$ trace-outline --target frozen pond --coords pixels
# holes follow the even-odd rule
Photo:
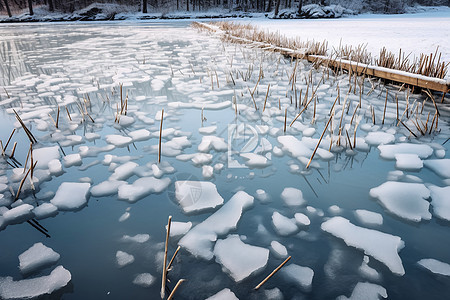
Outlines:
[[[330,299],[362,295],[363,299],[438,299],[450,294],[450,207],[449,108],[435,95],[440,117],[436,126],[436,109],[431,100],[396,86],[385,87],[377,81],[351,77],[321,68],[315,69],[306,61],[295,62],[274,53],[227,43],[190,27],[188,22],[125,23],[0,25],[0,95],[1,117],[0,139],[5,148],[12,130],[16,129],[0,162],[0,298],[20,298],[50,293],[49,299],[159,299],[167,219],[172,216],[168,255],[170,259],[178,246],[182,246],[168,275],[171,290],[180,278],[186,279],[174,296],[178,299],[205,299],[217,294],[230,299],[298,299]],[[14,114],[15,110],[37,140],[33,145],[34,177],[28,173],[30,140]],[[256,292],[252,289],[290,255],[293,259]],[[322,141],[310,165],[306,167],[326,126]],[[157,160],[162,115],[161,163]],[[13,159],[9,157],[16,141]],[[22,181],[21,191],[15,202]]]

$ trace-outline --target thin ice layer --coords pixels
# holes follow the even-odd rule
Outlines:
[[[428,160],[424,161],[424,165],[428,168],[435,172],[435,173],[441,177],[446,178],[450,178],[450,159],[434,159],[432,160]]]
[[[396,275],[404,275],[405,272],[400,258],[398,252],[404,247],[404,243],[400,237],[388,234],[378,231],[357,226],[351,223],[343,217],[338,216],[330,219],[321,224],[321,229],[343,240],[347,245],[364,251],[365,254],[374,258],[384,264]]]
[[[237,282],[239,282],[262,269],[266,266],[269,254],[269,250],[264,248],[246,244],[241,241],[238,235],[229,235],[226,239],[217,241],[214,250],[214,254],[218,263],[222,265],[223,270],[233,278]]]
[[[203,181],[176,181],[175,184],[175,196],[178,203],[181,207],[185,213],[189,213],[204,210],[209,208],[213,208],[219,205],[223,204],[224,200],[218,192],[216,187],[214,183]]]
[[[52,271],[50,275],[34,278],[14,281],[12,277],[0,277],[0,299],[15,299],[34,298],[42,295],[49,294],[67,285],[71,279],[71,273],[62,266],[58,266]]]
[[[340,296],[336,299],[339,300],[347,300],[345,299],[354,300],[379,300],[381,295],[382,298],[387,298],[387,292],[385,288],[379,285],[367,282],[358,282],[355,287],[350,297],[349,298],[345,296]]]
[[[393,214],[409,221],[420,222],[422,219],[427,220],[431,219],[431,214],[429,211],[429,202],[424,199],[430,198],[430,191],[426,188],[424,184],[416,183],[411,183],[388,181],[377,187],[370,190],[370,196],[378,199],[384,208]]]
[[[286,279],[296,284],[299,288],[303,290],[308,291],[311,289],[314,272],[311,268],[307,267],[300,266],[295,264],[290,264],[282,269],[282,273]]]
[[[213,257],[213,250],[212,248],[217,239],[217,235],[223,235],[236,228],[244,210],[250,207],[253,203],[254,198],[243,191],[239,191],[226,203],[218,210],[204,221],[193,228],[179,241],[179,245],[187,250],[196,257],[200,257],[207,260],[211,260]]]

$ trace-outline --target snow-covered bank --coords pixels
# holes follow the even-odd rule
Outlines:
[[[425,12],[396,15],[366,14],[337,19],[313,19],[301,20],[297,19],[283,20],[251,19],[238,21],[244,23],[248,23],[273,32],[277,31],[288,37],[299,37],[304,40],[328,41],[329,48],[338,48],[339,44],[357,46],[363,43],[371,54],[377,57],[381,48],[384,47],[397,54],[401,48],[403,53],[410,54],[410,61],[415,57],[419,57],[421,53],[435,53],[437,46],[442,54],[441,60],[450,62],[450,49],[449,45],[450,33],[450,7],[442,7],[438,9],[431,9]]]

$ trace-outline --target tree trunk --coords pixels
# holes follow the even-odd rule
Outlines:
[[[189,0],[186,0],[186,9],[189,13]]]
[[[8,3],[7,0],[4,0],[4,3],[9,17],[12,17],[11,11]]]
[[[274,17],[277,17],[278,16],[280,4],[281,0],[276,0],[276,4],[275,9]]]
[[[49,10],[51,12],[55,11],[54,10],[53,0],[48,0]]]
[[[299,14],[303,13],[302,12],[302,10],[303,0],[299,0],[298,13]]]
[[[143,13],[147,13],[147,0],[143,0],[142,3],[142,11]]]
[[[29,12],[30,16],[34,15],[32,4],[32,0],[28,0]]]
[[[269,0],[268,3],[267,7],[266,12],[270,12],[272,9],[272,0]]]

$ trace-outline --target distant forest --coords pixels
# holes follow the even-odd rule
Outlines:
[[[143,13],[185,11],[192,12],[213,10],[216,9],[232,11],[255,12],[274,12],[276,16],[279,11],[285,9],[301,11],[302,7],[309,4],[319,4],[323,6],[328,5],[338,4],[346,8],[359,12],[402,13],[405,7],[412,6],[416,4],[427,6],[439,6],[441,5],[450,6],[450,0],[318,0],[320,1],[296,0],[190,0],[94,0],[0,0],[0,11],[6,12],[10,15],[25,8],[29,9],[29,14],[33,15],[33,7],[45,5],[49,11],[55,11],[67,13],[71,13],[89,6],[93,3],[107,3],[130,6]]]

